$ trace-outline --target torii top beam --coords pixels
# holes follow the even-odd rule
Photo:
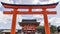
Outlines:
[[[1,2],[5,8],[17,8],[17,9],[20,8],[55,8],[58,3],[59,2],[51,4],[40,5],[32,4],[33,5],[25,4],[19,4],[21,5],[17,4],[10,4]],[[15,6],[16,6],[17,7],[15,7]],[[33,6],[34,6],[35,7],[33,7]],[[36,6],[37,6],[38,7],[36,7]]]

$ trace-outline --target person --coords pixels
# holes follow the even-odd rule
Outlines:
[[[58,34],[60,31],[60,26],[58,26],[57,28]]]

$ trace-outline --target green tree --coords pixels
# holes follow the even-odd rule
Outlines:
[[[50,31],[51,33],[55,33],[57,30],[56,26],[52,25],[50,25]],[[45,31],[44,26],[38,26],[37,29],[39,32],[42,32],[42,34],[45,34]]]
[[[2,30],[3,31],[1,28],[0,33],[1,34],[2,34]]]
[[[51,33],[55,33],[57,30],[56,26],[52,25],[51,25],[50,29]]]
[[[42,34],[45,34],[44,27],[45,26],[38,26],[37,29],[37,31],[42,32]]]

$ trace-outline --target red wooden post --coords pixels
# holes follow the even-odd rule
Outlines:
[[[44,20],[45,24],[44,22],[45,29],[45,33],[47,34],[50,34],[50,28],[48,23],[48,19],[46,9],[43,9],[44,12],[43,16],[44,14]]]
[[[16,13],[17,9],[14,9],[13,13],[12,24],[11,30],[11,34],[15,34],[16,24],[16,20],[17,14]]]
[[[13,8],[15,10],[10,12],[5,11],[4,14],[13,14],[12,24],[11,33],[11,34],[15,34],[16,24],[16,18],[17,14],[43,14],[44,16],[44,20],[45,30],[45,34],[50,34],[50,27],[49,29],[48,19],[47,15],[50,14],[56,14],[56,12],[52,12],[54,11],[50,12],[46,11],[47,8],[55,8],[58,3],[51,4],[47,5],[18,5],[10,4],[2,3],[2,5],[6,8]],[[20,12],[16,10],[20,8],[28,8],[30,10],[27,12]],[[40,12],[32,12],[31,8],[32,10],[34,7],[34,9],[38,8],[39,9],[40,8],[44,10]]]

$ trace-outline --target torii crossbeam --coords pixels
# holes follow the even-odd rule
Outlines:
[[[43,14],[44,18],[44,22],[45,30],[45,34],[50,34],[50,30],[48,22],[48,18],[47,15],[50,14],[57,14],[55,13],[57,12],[53,11],[50,12],[45,9],[51,8],[55,8],[56,7],[58,3],[49,4],[45,5],[20,5],[12,4],[2,3],[2,5],[6,8],[10,8],[14,9],[14,10],[10,12],[6,11],[4,11],[4,14],[12,14],[13,16],[12,21],[11,34],[15,34],[16,26],[16,20],[17,14]],[[16,10],[20,8],[21,9],[29,9],[29,11],[27,12],[21,12]],[[32,12],[32,9],[40,9],[40,8],[44,11],[38,12]]]

